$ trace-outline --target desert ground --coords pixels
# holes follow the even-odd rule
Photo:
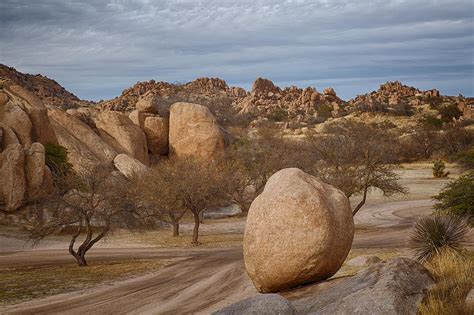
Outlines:
[[[132,276],[114,278],[83,288],[79,288],[72,291],[28,300],[24,298],[18,303],[8,299],[0,302],[0,314],[89,314],[94,313],[133,314],[178,314],[189,313],[208,314],[225,306],[258,293],[246,274],[243,260],[241,241],[245,225],[245,216],[221,219],[204,220],[201,232],[204,242],[200,247],[184,247],[179,243],[170,243],[160,239],[164,232],[146,232],[142,234],[118,233],[103,242],[89,253],[90,265],[112,261],[141,260],[160,261],[160,267],[155,267]],[[384,198],[375,192],[371,194],[367,205],[355,216],[356,232],[349,258],[365,254],[374,254],[383,259],[395,256],[412,256],[409,240],[412,227],[417,218],[431,214],[434,203],[431,199],[449,180],[457,176],[458,171],[449,166],[450,179],[433,179],[429,163],[406,164],[398,170],[402,182],[409,190],[407,195]],[[28,247],[13,228],[2,227],[0,234],[0,269],[2,273],[30,268],[52,268],[74,263],[73,259],[67,252],[67,240],[59,236],[48,239],[35,248]],[[350,275],[359,270],[344,266],[333,278]],[[185,223],[181,225],[182,239],[190,235],[192,228],[192,223]],[[471,251],[474,246],[474,235],[471,231],[465,244]],[[212,237],[219,235],[217,241]]]

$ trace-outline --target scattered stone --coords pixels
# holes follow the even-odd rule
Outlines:
[[[275,292],[310,282],[327,279],[338,271],[348,254],[352,244],[354,232],[354,223],[348,199],[341,191],[296,168],[288,168],[280,171],[271,176],[266,185],[263,192],[255,199],[250,208],[245,229],[243,245],[245,265],[250,278],[259,292]]]

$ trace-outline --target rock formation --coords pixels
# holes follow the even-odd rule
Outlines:
[[[212,158],[215,154],[223,151],[225,147],[225,143],[224,134],[221,129],[212,113],[205,107],[197,104],[187,103],[176,103],[171,106],[170,112],[169,133],[169,138],[170,154],[177,157],[184,156],[189,156],[197,158],[207,159]]]
[[[361,271],[353,277],[344,278],[339,281],[334,281],[334,285],[330,283],[316,284],[283,295],[289,299],[299,314],[377,314],[416,314],[419,305],[429,289],[434,283],[432,276],[427,269],[415,261],[407,258],[396,258],[390,261],[377,263]]]
[[[258,295],[241,301],[224,308],[218,311],[213,313],[213,315],[236,315],[240,314],[251,315],[270,315],[274,314],[283,315],[292,315],[297,314],[294,308],[288,300],[277,294],[260,294]]]
[[[95,165],[105,163],[111,163],[117,154],[114,148],[108,144],[86,124],[80,120],[59,109],[50,109],[49,114],[55,132],[58,138],[59,144],[67,149],[69,161],[77,172],[83,169],[88,169]]]
[[[56,107],[67,108],[92,105],[92,102],[81,100],[76,96],[68,91],[63,87],[53,80],[39,74],[35,75],[21,73],[10,67],[0,64],[0,78],[9,80],[16,84],[21,86],[25,89],[34,94],[47,106],[52,106]]]
[[[243,241],[245,265],[250,278],[259,292],[275,292],[309,282],[327,279],[337,272],[347,256],[351,247],[354,233],[354,224],[348,199],[341,191],[296,168],[282,169],[270,177],[263,191],[253,202],[249,210]]]
[[[95,123],[100,132],[101,137],[118,152],[128,154],[148,166],[149,164],[148,150],[145,133],[137,126],[123,113],[115,111],[102,111],[96,116]]]

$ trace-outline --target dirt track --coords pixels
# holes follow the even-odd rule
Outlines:
[[[15,314],[80,314],[103,313],[124,314],[128,313],[141,314],[162,314],[209,313],[231,303],[255,294],[257,294],[246,274],[243,263],[241,247],[189,250],[185,249],[169,250],[146,248],[122,249],[106,249],[100,248],[92,251],[90,260],[125,258],[129,257],[142,258],[156,257],[165,259],[174,258],[179,260],[155,273],[107,285],[100,286],[92,290],[80,291],[53,296],[42,300],[35,300],[8,307],[0,308],[0,313]],[[416,201],[402,201],[371,205],[364,208],[356,218],[357,229],[353,248],[407,247],[410,229],[417,217],[431,212],[432,200],[418,200]],[[62,263],[71,259],[63,250],[39,250],[0,254],[0,266],[46,264]],[[472,248],[474,239],[472,233],[467,245]]]

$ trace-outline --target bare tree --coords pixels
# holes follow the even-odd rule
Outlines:
[[[179,225],[181,220],[187,211],[181,204],[181,200],[175,190],[174,183],[174,167],[172,163],[167,162],[159,164],[152,168],[150,172],[132,178],[133,188],[131,191],[136,200],[137,208],[137,213],[140,219],[148,226],[154,226],[159,222],[166,222],[172,226],[172,236],[179,236]]]
[[[133,220],[133,205],[127,202],[127,188],[124,180],[111,175],[111,171],[108,167],[101,165],[79,173],[70,173],[61,180],[60,189],[42,205],[52,213],[46,221],[34,221],[26,227],[28,238],[36,244],[46,236],[60,232],[71,234],[68,251],[76,260],[79,266],[87,266],[86,254],[93,246],[107,235],[115,227],[128,225]],[[83,237],[81,244],[76,247],[76,243],[80,237]]]
[[[362,195],[362,199],[353,210],[353,216],[357,213],[365,203],[370,189],[376,188],[382,191],[385,196],[390,196],[397,193],[405,193],[405,189],[397,181],[399,177],[393,170],[393,165],[388,163],[395,163],[394,148],[394,139],[388,132],[363,123],[348,122],[331,126],[325,131],[329,134],[318,138],[314,137],[310,140],[312,150],[316,156],[317,161],[313,168],[313,173],[325,181],[340,189],[349,197],[356,195]]]

